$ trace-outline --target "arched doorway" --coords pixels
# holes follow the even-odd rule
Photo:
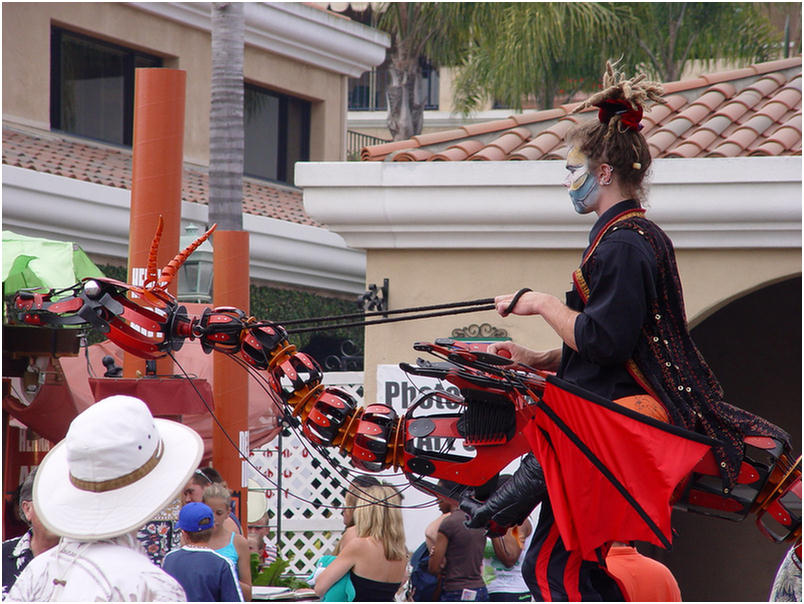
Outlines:
[[[801,275],[757,289],[730,302],[709,316],[690,331],[701,352],[721,382],[728,401],[772,421],[790,432],[797,455],[801,451],[802,369],[801,336],[802,332]],[[774,574],[790,544],[773,544],[755,527],[753,514],[740,523],[682,512],[673,512],[673,527],[677,531],[671,552],[653,549],[649,554],[664,562],[676,575],[684,601],[767,601]]]

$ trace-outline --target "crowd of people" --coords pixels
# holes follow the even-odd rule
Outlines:
[[[496,297],[500,315],[541,316],[563,342],[561,348],[538,352],[512,342],[494,343],[488,350],[532,367],[555,372],[560,379],[635,413],[702,434],[722,443],[713,449],[720,468],[723,494],[733,488],[740,470],[744,436],[763,435],[788,443],[788,435],[763,419],[725,403],[720,386],[693,343],[687,329],[682,292],[672,244],[660,228],[644,216],[645,182],[652,160],[639,123],[650,102],[661,102],[661,87],[640,77],[626,79],[608,64],[603,90],[585,103],[598,109],[597,117],[569,133],[566,188],[577,213],[598,215],[565,303],[548,293],[530,291]],[[8,601],[117,601],[250,600],[252,593],[249,542],[230,507],[230,493],[215,471],[198,467],[203,449],[199,435],[179,423],[153,417],[144,402],[129,396],[113,396],[96,403],[74,419],[64,440],[57,444],[20,489],[20,508],[31,529],[24,536],[3,544],[3,590]],[[343,538],[332,555],[322,558],[313,579],[316,596],[325,601],[391,601],[405,593],[413,601],[456,601],[601,600],[678,601],[681,597],[676,581],[665,566],[640,554],[631,543],[608,540],[590,557],[564,544],[540,459],[528,453],[515,472],[485,497],[462,502],[440,496],[439,515],[424,529],[424,546],[411,557],[406,546],[399,492],[392,486],[365,477],[351,484],[345,499]],[[136,532],[181,493],[184,499],[169,554],[145,556]],[[800,542],[784,560],[774,597],[801,596]]]
[[[64,440],[25,479],[18,489],[18,512],[31,528],[23,535],[3,542],[3,599],[11,601],[97,600],[104,601],[249,601],[251,597],[251,549],[232,507],[231,493],[218,472],[210,467],[197,467],[204,446],[196,432],[176,422],[153,418],[145,402],[130,396],[112,396],[97,403],[74,419]],[[161,547],[154,549],[149,537],[156,516],[179,497],[183,503],[176,521],[158,525],[154,532],[167,535]]]

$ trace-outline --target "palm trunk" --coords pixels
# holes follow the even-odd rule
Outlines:
[[[408,56],[403,50],[395,49],[389,66],[390,84],[387,90],[388,112],[387,125],[394,141],[404,140],[421,133],[423,122],[423,106],[419,71],[418,58]]]
[[[244,7],[242,3],[212,3],[212,62],[210,128],[209,191],[209,222],[218,224],[219,230],[242,230],[242,180],[244,159],[243,94]]]

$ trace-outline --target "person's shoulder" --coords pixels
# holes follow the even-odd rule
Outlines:
[[[236,532],[233,532],[234,536],[234,542],[236,546],[243,546],[247,548],[248,546],[248,541],[245,537],[241,535]]]
[[[10,554],[14,549],[22,538],[22,536],[18,536],[10,539],[4,540],[2,543],[2,552],[4,556],[10,555]]]
[[[439,532],[448,534],[466,527],[463,525],[466,518],[465,513],[460,510],[455,510],[444,517],[439,527]]]
[[[603,258],[624,258],[633,253],[651,263],[655,261],[655,255],[652,244],[646,230],[635,224],[629,225],[616,225],[602,239],[597,249],[596,254]]]
[[[341,551],[340,555],[350,559],[360,559],[373,558],[377,556],[379,552],[384,552],[382,543],[371,537],[362,537],[355,535],[346,545]]]

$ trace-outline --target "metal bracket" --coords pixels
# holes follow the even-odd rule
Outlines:
[[[358,299],[358,307],[366,312],[371,311],[388,311],[389,289],[389,278],[384,278],[382,287],[379,287],[375,284],[370,284],[368,288]]]

